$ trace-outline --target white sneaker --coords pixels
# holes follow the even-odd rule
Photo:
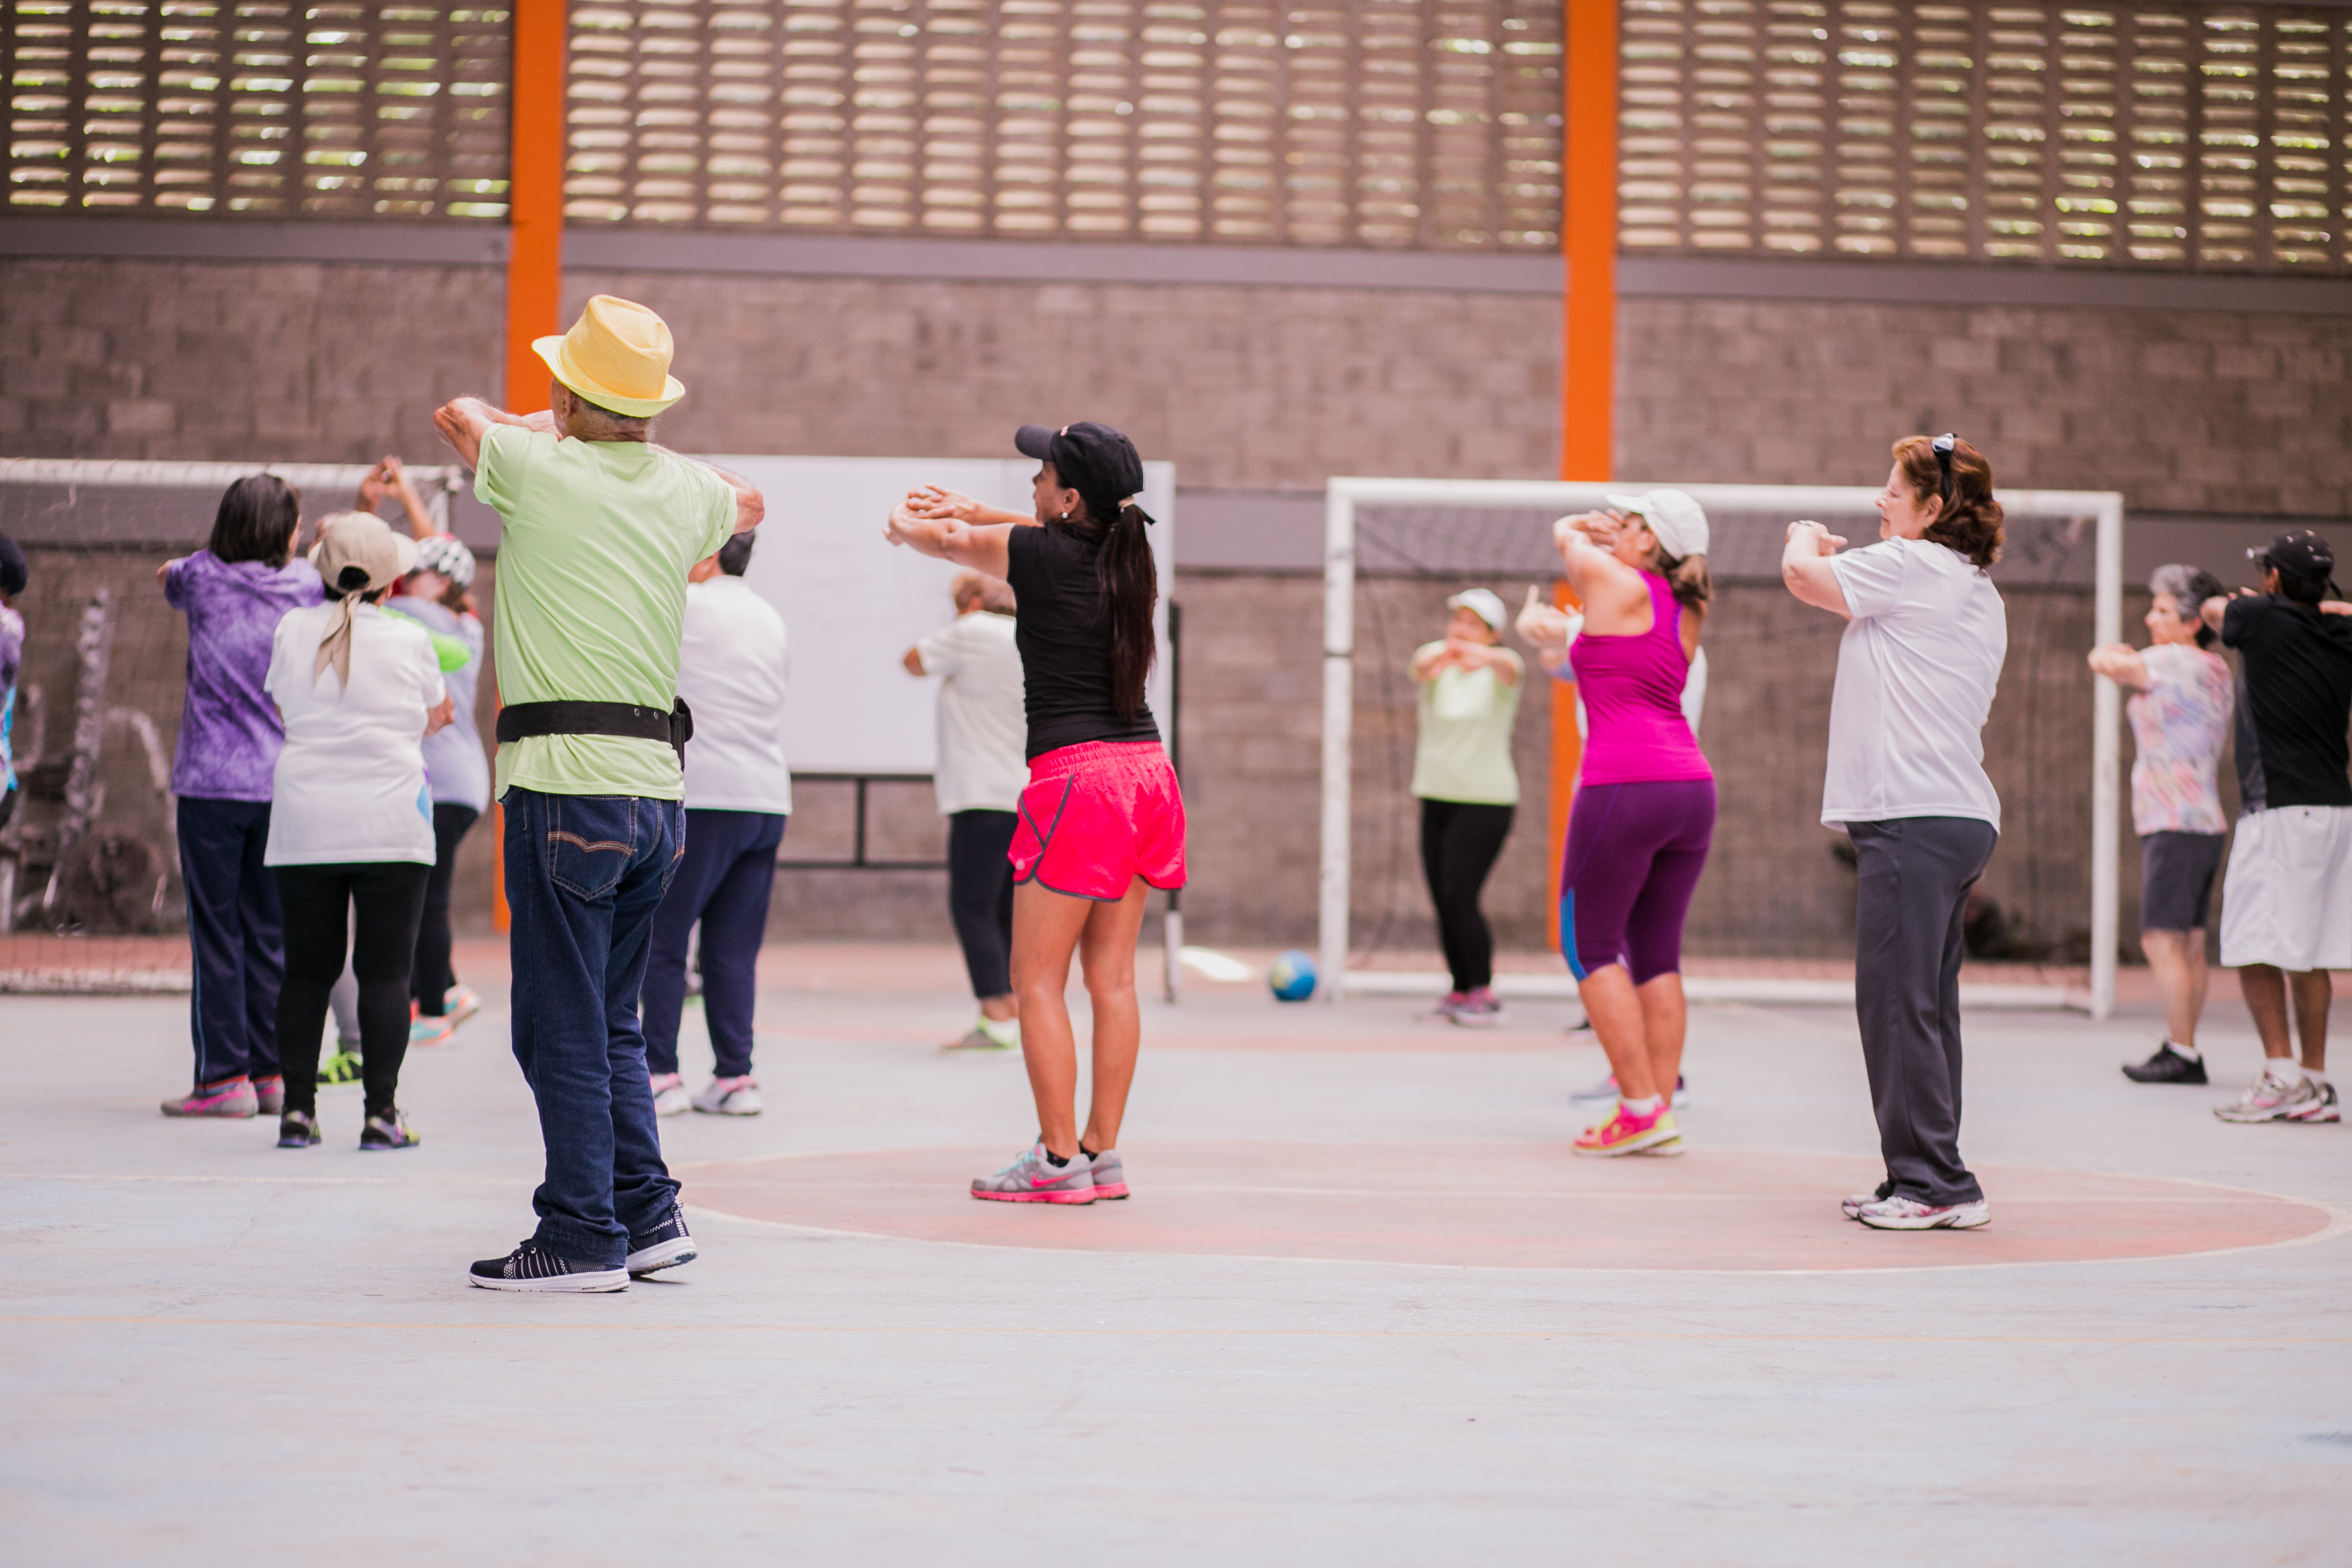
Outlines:
[[[741,1077],[716,1079],[691,1100],[692,1109],[698,1112],[739,1116],[760,1115],[765,1107],[756,1079],[747,1075]]]
[[[649,1075],[649,1086],[652,1091],[655,1110],[657,1118],[683,1113],[692,1108],[693,1101],[684,1088],[681,1074]]]
[[[1871,1228],[1888,1230],[1921,1230],[1932,1228],[1976,1228],[1990,1223],[1989,1203],[1985,1200],[1937,1207],[1899,1194],[1863,1205],[1854,1217]]]

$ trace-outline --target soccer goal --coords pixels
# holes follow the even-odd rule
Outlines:
[[[1567,604],[1551,521],[1652,484],[1340,478],[1326,487],[1323,726],[1318,953],[1324,995],[1440,993],[1445,978],[1401,961],[1432,947],[1407,794],[1415,710],[1407,665],[1414,646],[1443,635],[1445,597],[1469,585],[1496,589],[1515,613],[1528,593]],[[1874,488],[1680,484],[1708,510],[1717,595],[1706,633],[1710,674],[1699,738],[1717,771],[1721,806],[1709,864],[1685,930],[1693,999],[1829,1004],[1852,1001],[1853,868],[1844,837],[1817,824],[1839,621],[1793,601],[1778,575],[1786,522],[1811,517],[1857,544],[1877,537]],[[1971,956],[2024,961],[2017,979],[1962,985],[1971,1006],[2080,1007],[2101,1018],[2113,1009],[2118,933],[2118,690],[2087,673],[2084,653],[2121,635],[2124,500],[2118,492],[2008,490],[2004,556],[1993,572],[2009,606],[2009,657],[1987,734],[1987,765],[2004,801],[2001,843],[1969,913]],[[1556,945],[1556,878],[1580,748],[1572,684],[1547,678],[1531,658],[1514,742],[1522,804],[1486,901],[1504,949]],[[1495,982],[1505,996],[1573,996],[1570,976],[1523,963]]]
[[[12,938],[0,960],[0,990],[42,992],[184,992],[189,983],[170,765],[185,686],[185,624],[164,605],[153,576],[162,561],[204,546],[222,493],[235,479],[267,470],[304,493],[306,516],[355,504],[365,465],[0,458],[0,529],[26,552],[31,580],[16,606],[27,626],[11,731],[20,790],[13,818],[0,827],[0,935]],[[468,481],[461,468],[413,466],[406,472],[436,523],[447,528],[452,495]]]

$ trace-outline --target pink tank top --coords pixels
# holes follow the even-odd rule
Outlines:
[[[1663,575],[1643,572],[1654,612],[1652,630],[1640,636],[1580,634],[1570,650],[1570,663],[1587,714],[1589,727],[1580,777],[1583,784],[1603,784],[1708,779],[1714,775],[1682,712],[1679,703],[1690,671],[1679,637],[1680,607]]]

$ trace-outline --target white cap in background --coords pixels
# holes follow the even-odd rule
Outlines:
[[[1675,489],[1658,489],[1638,495],[1610,494],[1605,502],[1611,510],[1643,517],[1665,553],[1677,559],[1707,554],[1710,539],[1709,526],[1701,504],[1686,493]]]
[[[1504,631],[1507,620],[1506,607],[1500,598],[1490,590],[1482,587],[1467,589],[1454,595],[1445,601],[1449,609],[1467,608],[1474,612],[1499,636]]]

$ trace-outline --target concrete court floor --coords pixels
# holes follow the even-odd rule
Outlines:
[[[359,1155],[355,1090],[328,1097],[321,1149],[279,1152],[264,1123],[169,1123],[153,1108],[186,1075],[184,1000],[0,997],[0,1066],[27,1089],[0,1107],[0,1540],[12,1564],[447,1561],[557,1563],[639,1556],[709,1563],[1551,1563],[1575,1558],[1719,1563],[2346,1563],[2352,1555],[2352,1127],[2231,1129],[2206,1111],[2253,1069],[2256,1047],[2223,975],[2210,1016],[2210,1091],[2132,1087],[2115,1066],[2150,1048],[2154,1019],[1975,1015],[1968,1152],[1982,1169],[2139,1173],[2308,1199],[2301,1243],[2136,1261],[1967,1267],[1967,1237],[1881,1236],[1867,1272],[1469,1267],[1226,1256],[1213,1226],[1176,1249],[1073,1251],[1016,1244],[1154,1215],[1154,1168],[1201,1173],[1185,1151],[1223,1144],[1217,1191],[1279,1209],[1259,1171],[1311,1172],[1323,1150],[1358,1183],[1445,1188],[1485,1223],[1569,1163],[1567,1092],[1602,1070],[1590,1036],[1562,1036],[1567,1005],[1522,1005],[1496,1034],[1416,1026],[1402,1001],[1279,1009],[1255,988],[1196,986],[1174,1011],[1154,1004],[1126,1150],[1137,1198],[1085,1210],[1008,1209],[941,1194],[992,1246],[801,1228],[695,1209],[701,1261],[619,1296],[546,1299],[467,1289],[462,1269],[526,1234],[538,1152],[531,1105],[507,1049],[501,990],[452,1047],[411,1056],[403,1095],[426,1143],[400,1155]],[[763,1118],[666,1122],[675,1165],[752,1161],[887,1187],[867,1151],[964,1149],[1010,1155],[1032,1126],[1018,1062],[937,1054],[967,1016],[947,964],[761,996]],[[1655,1262],[1672,1266],[1736,1224],[1744,1151],[1864,1166],[1874,1147],[1850,1013],[1717,1006],[1694,1010],[1688,1160],[1606,1166],[1620,1184],[1717,1175],[1664,1211]],[[1779,1217],[1845,1238],[1826,1189]],[[1991,1236],[2039,1221],[1997,1176]],[[698,1014],[689,1013],[689,1079],[709,1070]]]

